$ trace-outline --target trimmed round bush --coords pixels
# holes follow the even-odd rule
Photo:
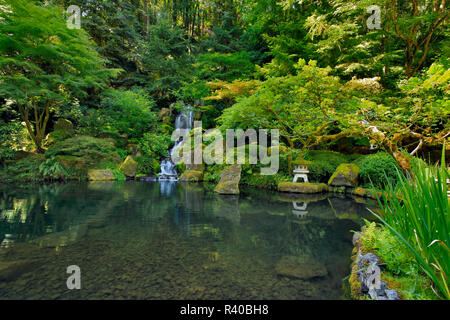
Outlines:
[[[376,186],[381,186],[385,185],[388,181],[395,184],[397,181],[397,170],[401,170],[395,159],[389,154],[385,152],[378,152],[378,153],[366,156],[359,159],[355,163],[360,167],[360,180],[363,185],[371,186],[371,182]]]

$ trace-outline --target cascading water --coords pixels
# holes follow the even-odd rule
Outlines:
[[[175,143],[174,147],[170,151],[170,157],[163,160],[161,164],[161,172],[158,180],[167,180],[176,181],[178,178],[178,176],[175,163],[172,161],[172,157],[175,152],[178,148],[182,147],[184,143],[183,137],[180,137]],[[192,129],[194,118],[194,112],[190,106],[185,106],[180,114],[176,117],[175,124],[175,130]]]

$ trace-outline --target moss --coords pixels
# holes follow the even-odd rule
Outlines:
[[[87,169],[87,166],[85,160],[81,157],[72,156],[68,155],[59,155],[61,156],[56,156],[57,161],[59,162],[64,169],[69,169],[73,168],[80,169]]]
[[[203,180],[203,173],[200,171],[188,170],[190,171],[185,171],[179,180],[182,182],[199,182]]]
[[[116,178],[112,170],[89,170],[88,173],[88,177],[90,181],[112,181],[116,179]]]
[[[353,195],[366,198],[377,199],[377,193],[379,198],[381,198],[382,195],[381,192],[379,192],[372,190],[364,188],[358,187],[351,191],[352,195]]]
[[[321,193],[327,191],[328,191],[328,187],[326,184],[318,183],[304,183],[284,182],[280,182],[278,185],[278,191],[282,192],[303,193]]]
[[[381,280],[387,283],[391,289],[396,290],[402,299],[415,300],[422,300],[437,299],[431,288],[431,283],[424,273],[420,269],[415,259],[405,246],[393,235],[387,230],[380,229],[375,223],[366,222],[366,224],[363,228],[362,236],[360,241],[361,247],[361,251],[365,253],[371,252],[377,255],[383,263],[384,267]]]
[[[125,176],[130,177],[135,177],[138,171],[138,169],[139,165],[137,161],[134,160],[132,156],[128,156],[120,166],[119,169]]]
[[[358,185],[358,177],[360,169],[356,164],[341,164],[336,170],[331,177],[328,182],[329,185],[340,186],[346,186],[350,187]]]
[[[90,168],[95,168],[99,162],[107,162],[120,163],[121,159],[116,151],[115,142],[110,139],[100,139],[88,136],[78,136],[54,144],[46,153],[47,158],[61,156],[67,156],[80,157],[84,159],[87,167]]]

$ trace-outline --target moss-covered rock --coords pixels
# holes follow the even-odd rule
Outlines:
[[[353,195],[365,198],[377,199],[377,194],[381,199],[382,195],[381,192],[376,192],[376,191],[364,188],[359,187],[354,189],[353,189],[351,193]]]
[[[179,180],[181,182],[199,182],[203,180],[203,174],[201,171],[189,170],[183,173]]]
[[[59,155],[61,156],[56,156],[56,158],[60,165],[65,169],[74,169],[72,168],[79,169],[87,169],[87,165],[85,159],[81,157],[72,156],[64,155]]]
[[[215,187],[214,192],[221,194],[239,194],[239,183],[241,178],[241,174],[242,168],[240,164],[236,164],[224,170],[221,174],[221,178],[219,184]]]
[[[115,177],[112,170],[102,170],[90,169],[92,170],[88,170],[88,179],[91,181],[111,181],[115,180]]]
[[[92,169],[96,168],[100,162],[118,164],[121,162],[121,158],[117,153],[115,143],[112,139],[101,139],[88,136],[77,136],[54,144],[46,153],[47,158],[61,156],[70,156],[83,158],[86,164],[86,167]]]
[[[316,193],[320,193],[328,191],[328,187],[326,184],[320,183],[304,183],[284,182],[280,182],[278,185],[278,191],[282,192],[301,193],[312,194]]]
[[[129,177],[134,178],[136,175],[137,174],[139,165],[137,161],[134,160],[132,156],[128,156],[124,161],[119,168],[120,171],[124,173],[126,177]]]
[[[355,187],[358,185],[359,167],[355,164],[341,164],[336,170],[331,177],[328,182],[329,185],[338,187],[342,186],[349,187]]]

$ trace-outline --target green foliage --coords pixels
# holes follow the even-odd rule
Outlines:
[[[68,29],[63,15],[62,8],[50,5],[44,6],[34,1],[22,0],[5,0],[4,4],[9,10],[4,9],[0,10],[0,46],[0,97],[14,101],[22,120],[26,122],[29,133],[38,150],[41,150],[50,113],[55,111],[61,103],[69,101],[75,98],[81,98],[87,96],[87,89],[99,89],[105,86],[105,82],[117,72],[104,68],[103,61],[93,47],[84,30]]]
[[[152,131],[156,123],[157,117],[155,113],[151,111],[152,107],[154,106],[154,102],[142,91],[132,92],[134,91],[110,90],[104,93],[105,97],[101,100],[101,109],[106,117],[105,130],[109,130],[121,134],[126,134],[128,138],[138,140],[145,132]]]
[[[115,181],[126,181],[126,177],[124,173],[122,173],[119,169],[115,168],[113,169],[112,170],[114,177]]]
[[[145,156],[139,156],[141,157],[136,157],[135,159],[138,163],[138,173],[145,176],[145,175],[152,174],[156,175],[157,174],[161,172],[160,164],[157,160],[151,157]]]
[[[22,126],[17,121],[12,121],[7,123],[0,119],[0,164],[2,164],[5,160],[9,160],[14,158],[15,153],[15,149],[21,141],[18,141],[18,137]]]
[[[158,159],[162,157],[167,157],[168,152],[169,148],[172,143],[171,137],[167,134],[154,132],[146,132],[140,140],[139,143],[140,148],[147,157]]]
[[[240,184],[250,186],[256,188],[261,188],[271,190],[277,190],[279,182],[284,181],[291,181],[292,179],[282,174],[268,175],[261,175],[257,172],[255,173],[251,172],[251,173],[244,172],[241,179]]]
[[[39,167],[39,171],[40,175],[45,179],[43,180],[52,180],[50,181],[59,180],[65,180],[68,175],[68,173],[60,164],[56,158],[56,157],[52,156],[41,163]]]
[[[45,159],[43,155],[31,155],[21,160],[8,164],[0,173],[0,180],[4,181],[15,182],[37,182],[42,180],[42,177],[40,175],[40,165]]]
[[[292,148],[298,145],[305,151],[311,146],[317,143],[316,137],[328,132],[332,123],[343,129],[347,127],[351,112],[356,110],[357,104],[352,98],[346,94],[338,79],[329,75],[330,68],[319,68],[313,60],[306,64],[304,60],[300,60],[297,65],[298,73],[294,76],[272,78],[262,83],[255,93],[247,97],[240,98],[237,103],[223,112],[219,119],[222,128],[257,128],[276,129],[280,130],[280,134],[288,146]]]
[[[378,199],[383,215],[374,214],[408,249],[415,258],[422,271],[430,278],[439,294],[446,299],[450,299],[450,292],[448,284],[448,278],[450,274],[450,217],[449,202],[447,198],[447,180],[448,176],[447,168],[428,168],[420,164],[412,169],[414,180],[398,172],[399,185],[396,189],[391,183],[387,184],[382,199]]]
[[[119,163],[121,159],[119,155],[116,153],[116,149],[114,141],[110,139],[100,139],[88,136],[77,136],[55,144],[46,152],[46,156],[50,158],[62,155],[63,156],[73,156],[83,158],[86,166],[86,167],[91,168],[95,167],[99,162],[108,162]]]
[[[383,276],[382,281],[388,282],[390,286],[395,285],[395,287],[407,300],[422,300],[435,299],[435,295],[431,289],[429,280],[421,271],[415,260],[414,256],[409,250],[407,246],[398,239],[393,233],[388,230],[384,230],[378,227],[376,223],[366,221],[364,228],[364,235],[361,239],[362,248],[367,252],[374,252],[383,262]]]
[[[360,167],[360,172],[359,174],[363,184],[369,186],[373,183],[374,185],[382,187],[388,183],[395,185],[398,180],[398,170],[400,170],[399,166],[393,157],[387,153],[383,152],[378,152],[378,153],[362,157],[355,162]]]
[[[226,54],[224,53],[212,53],[199,55],[197,59],[198,68],[197,77],[202,80],[209,81],[216,79],[231,82],[234,80],[239,79],[251,78],[251,77],[255,70],[255,66],[251,61],[251,57],[249,53],[244,51]]]
[[[191,49],[191,45],[184,32],[180,29],[176,27],[172,27],[169,22],[163,19],[159,19],[157,23],[149,27],[149,34],[139,44],[135,58],[138,59],[138,67],[139,73],[137,76],[138,82],[148,90],[159,104],[172,100],[176,93],[181,87],[184,81],[190,78],[191,75],[187,66],[193,63],[193,58],[190,53]]]
[[[311,181],[327,183],[330,178],[340,164],[349,162],[349,157],[343,154],[336,152],[324,150],[318,151],[312,150],[308,151],[304,158],[313,162],[314,163],[307,168],[310,172],[308,175]]]

